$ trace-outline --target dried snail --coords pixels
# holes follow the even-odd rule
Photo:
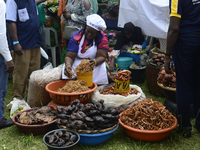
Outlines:
[[[50,146],[61,147],[66,147],[75,143],[78,139],[77,135],[71,132],[62,130],[57,130],[59,131],[55,131],[54,133],[49,134],[46,136],[46,140],[47,144],[52,145]]]
[[[56,110],[52,107],[46,106],[44,106],[38,109],[36,108],[33,108],[33,110],[28,112],[25,111],[20,113],[16,117],[17,122],[28,125],[41,124],[48,123],[56,119]]]
[[[165,61],[164,60],[165,55],[163,54],[159,54],[153,57],[152,58],[150,61],[152,63],[156,65],[162,66],[162,64],[163,66]]]
[[[78,130],[99,130],[108,128],[113,126],[118,123],[119,116],[119,112],[115,109],[109,108],[104,105],[104,101],[103,100],[99,100],[99,101],[95,103],[91,103],[83,104],[77,99],[73,101],[72,101],[69,106],[65,107],[61,106],[57,106],[57,123],[60,125],[62,125],[72,129],[72,128]]]

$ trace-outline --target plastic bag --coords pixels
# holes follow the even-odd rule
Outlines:
[[[106,95],[100,94],[99,90],[100,91],[103,91],[101,90],[106,89],[112,85],[110,84],[111,85],[106,85],[100,86],[95,90],[93,95],[91,99],[94,103],[101,99],[105,100],[104,101],[104,104],[108,107],[120,107],[122,105],[129,104],[131,103],[132,105],[134,101],[135,103],[143,100],[147,98],[146,97],[145,95],[139,86],[135,85],[130,85],[130,88],[134,88],[139,91],[139,93],[135,95],[136,94],[130,95],[127,96],[127,97],[120,95]]]
[[[24,110],[32,108],[24,101],[26,100],[22,100],[15,98],[14,97],[13,101],[10,102],[7,106],[8,109],[12,109],[10,111],[10,118],[14,117],[11,115],[16,112],[19,108],[20,107],[24,108],[22,109]]]
[[[30,76],[28,91],[28,96],[27,100],[28,104],[32,107],[40,107],[48,104],[51,100],[51,99],[48,92],[45,89],[45,87],[48,83],[59,80],[61,79],[61,75],[62,69],[63,64],[62,64],[55,68],[53,68],[51,63],[47,63],[49,64],[45,65],[43,69],[41,70],[34,71]]]

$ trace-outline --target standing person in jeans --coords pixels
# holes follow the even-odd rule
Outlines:
[[[31,73],[36,70],[40,69],[40,57],[41,59],[40,46],[42,45],[41,38],[39,31],[40,27],[40,24],[38,16],[37,7],[35,0],[19,0],[21,1],[13,0],[7,0],[6,5],[7,6],[6,10],[7,14],[6,15],[6,19],[9,23],[9,30],[12,38],[10,38],[11,49],[14,50],[13,57],[15,65],[15,68],[13,74],[13,96],[16,98],[24,98],[25,91],[28,89],[28,80]]]
[[[192,127],[190,120],[190,111],[191,101],[193,104],[193,108],[196,119],[195,124],[198,131],[200,131],[200,75],[199,77],[200,69],[200,10],[200,0],[194,0],[196,1],[188,0],[184,0],[180,1],[170,0],[170,21],[167,38],[167,48],[165,58],[165,69],[166,73],[170,73],[169,65],[171,53],[175,65],[176,71],[176,93],[177,113],[179,126],[179,130],[184,137],[191,137],[191,133]]]
[[[12,120],[8,120],[4,118],[4,100],[6,95],[7,89],[7,84],[9,72],[10,73],[12,72],[14,68],[14,64],[9,50],[7,41],[6,32],[6,20],[5,22],[6,7],[5,2],[2,0],[0,0],[0,21],[0,58],[0,84],[1,82],[0,91],[0,129],[11,126],[13,124]]]

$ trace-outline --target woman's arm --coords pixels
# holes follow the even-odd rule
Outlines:
[[[77,55],[77,53],[73,52],[67,52],[66,56],[65,57],[65,64],[71,64],[71,67]]]
[[[114,67],[115,57],[112,57],[111,60],[109,67],[110,71],[113,72],[114,71]]]
[[[71,66],[72,66],[74,61],[77,56],[78,49],[79,47],[73,37],[71,37],[69,41],[67,49],[68,49],[67,53],[65,57],[65,71],[69,73],[69,68],[71,71]]]
[[[96,57],[95,61],[96,59],[96,66],[97,66],[103,63],[104,62],[105,62],[107,55],[108,50],[98,49],[97,52]]]
[[[79,15],[75,14],[76,13],[71,14],[71,18],[72,20],[77,22],[84,23],[86,22],[86,18],[87,16],[92,14],[91,4],[89,0],[84,0],[83,5],[81,9],[82,9],[83,15]]]
[[[73,52],[67,52],[66,56],[65,57],[65,65],[64,63],[65,67],[64,74],[66,75],[70,74],[70,70],[72,70],[71,67],[77,55],[77,53]]]
[[[97,51],[95,60],[96,66],[100,65],[101,64],[106,60],[109,47],[108,44],[108,40],[107,35],[103,32],[100,33],[103,35],[103,36],[101,40],[97,45]]]

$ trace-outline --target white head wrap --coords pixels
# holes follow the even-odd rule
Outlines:
[[[104,30],[103,31],[107,28],[105,22],[101,17],[102,16],[100,16],[96,14],[92,14],[92,15],[87,16],[86,20],[86,24],[91,27],[98,31],[100,30]]]

